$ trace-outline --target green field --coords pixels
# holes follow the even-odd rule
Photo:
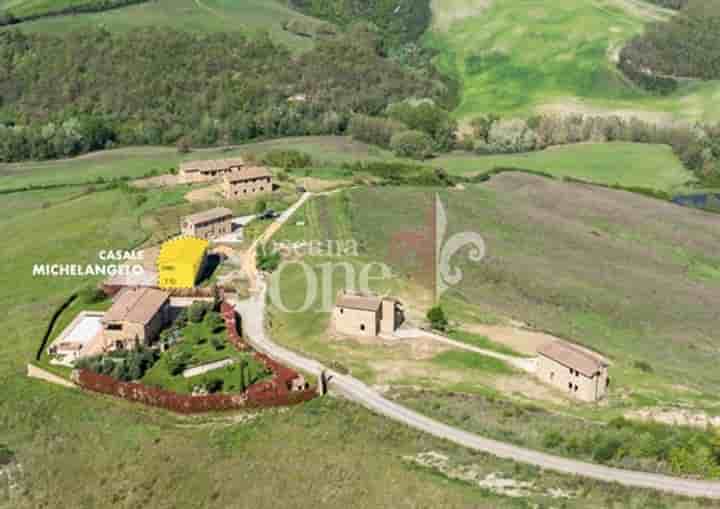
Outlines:
[[[485,172],[497,167],[513,167],[545,172],[560,177],[571,177],[601,184],[646,187],[670,192],[681,189],[695,181],[694,175],[687,171],[669,146],[628,143],[600,143],[596,144],[581,144],[553,147],[543,151],[513,155],[479,156],[463,155],[443,155],[434,160],[432,164],[442,167],[452,174],[469,175]]]
[[[716,83],[690,83],[668,98],[657,98],[628,83],[615,68],[611,58],[627,39],[641,32],[645,22],[658,17],[654,9],[637,9],[638,2],[627,0],[519,0],[511,2],[469,2],[465,0],[434,0],[435,26],[426,37],[426,43],[441,52],[436,62],[445,72],[458,76],[463,82],[462,102],[456,112],[459,119],[466,119],[481,113],[494,112],[506,115],[529,115],[538,111],[561,113],[616,113],[640,116],[649,120],[663,121],[675,119],[686,120],[720,118],[720,86]]]
[[[98,152],[68,160],[11,164],[0,164],[0,190],[52,184],[85,183],[101,178],[128,177],[136,178],[155,172],[162,174],[177,166],[181,160],[222,158],[250,154],[260,157],[269,150],[282,149],[300,150],[311,155],[316,166],[310,169],[293,172],[294,177],[312,176],[327,179],[334,179],[345,176],[339,167],[345,162],[396,160],[389,152],[344,137],[318,136],[303,138],[290,138],[254,143],[232,149],[207,149],[180,156],[175,149],[164,147],[134,147]],[[618,183],[625,186],[637,186],[666,191],[683,191],[686,184],[694,180],[667,146],[624,143],[580,144],[555,147],[544,151],[513,155],[481,156],[460,153],[444,155],[426,162],[427,165],[442,168],[454,175],[469,176],[491,170],[496,167],[514,167],[542,171],[555,175],[572,177],[609,185]]]
[[[267,30],[276,41],[284,43],[293,50],[300,51],[311,47],[312,39],[295,35],[282,29],[282,23],[292,20],[299,20],[311,27],[321,22],[291,9],[278,0],[154,0],[146,3],[98,13],[91,13],[42,19],[21,24],[23,30],[51,33],[63,33],[101,26],[109,30],[125,31],[145,27],[162,27],[203,32],[225,32],[240,31],[252,33],[261,30]]]

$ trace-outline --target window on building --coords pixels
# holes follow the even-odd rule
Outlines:
[[[342,307],[340,310],[340,314],[344,314],[344,310]]]
[[[574,391],[577,392],[578,390],[578,385],[576,385],[578,384],[574,385]]]
[[[572,390],[573,385],[570,381],[568,384],[569,391],[570,390]]]
[[[554,372],[550,372],[550,380],[554,380],[555,373]]]
[[[107,330],[119,331],[123,328],[122,324],[108,324],[106,328],[107,328]]]
[[[365,325],[363,324],[360,325],[360,330],[363,331],[365,331]]]

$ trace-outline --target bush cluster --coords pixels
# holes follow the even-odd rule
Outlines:
[[[667,465],[672,472],[679,475],[689,475],[713,478],[720,476],[720,436],[706,431],[682,427],[632,421],[617,417],[604,429],[588,433],[587,431],[565,434],[552,430],[546,432],[542,439],[543,446],[548,449],[567,452],[571,455],[588,457],[600,463],[618,463],[628,460],[652,461],[656,463],[658,470],[661,465]]]
[[[107,354],[84,358],[77,361],[76,367],[80,369],[85,369],[99,374],[108,375],[120,381],[132,381],[141,379],[147,371],[154,365],[158,358],[158,355],[156,351],[141,346],[134,350],[120,350]]]

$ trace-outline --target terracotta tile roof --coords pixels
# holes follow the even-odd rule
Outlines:
[[[225,208],[215,208],[183,217],[183,222],[189,222],[193,224],[202,223],[222,218],[232,218],[233,214],[232,210]]]
[[[578,347],[562,341],[552,341],[543,345],[538,349],[538,353],[567,367],[575,369],[586,376],[591,377],[609,365],[600,356],[593,354]]]
[[[203,160],[182,162],[179,167],[180,171],[186,172],[199,171],[211,171],[228,170],[231,168],[244,166],[245,162],[242,158],[231,158],[227,159]]]
[[[138,289],[127,289],[121,293],[111,307],[105,314],[102,320],[103,323],[109,322],[122,321],[146,325],[151,321],[170,297],[168,293],[152,288],[142,288]]]
[[[344,293],[337,300],[336,306],[345,308],[372,311],[378,311],[382,302],[382,298],[375,296],[367,296]]]
[[[258,178],[268,178],[272,177],[271,171],[264,167],[254,166],[252,167],[248,167],[225,175],[225,180],[231,182],[238,182]]]

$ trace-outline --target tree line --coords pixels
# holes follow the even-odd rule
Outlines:
[[[265,34],[250,37],[239,33],[198,34],[151,28],[115,35],[101,28],[62,35],[28,34],[15,30],[0,32],[0,162],[65,157],[116,145],[183,143],[198,146],[238,143],[260,138],[344,133],[353,115],[382,115],[388,106],[410,97],[425,98],[441,104],[451,103],[454,91],[437,71],[420,73],[401,62],[383,56],[367,27],[356,26],[332,39],[318,41],[314,48],[296,57]]]
[[[666,22],[652,23],[646,27],[645,33],[630,40],[620,53],[619,68],[632,80],[649,90],[663,94],[669,93],[677,89],[679,78],[691,78],[711,80],[720,78],[720,3],[715,0],[687,0],[681,11]]]
[[[669,145],[687,168],[708,185],[720,185],[720,124],[674,125],[667,126],[646,122],[636,118],[626,119],[616,116],[564,115],[541,115],[528,118],[503,118],[493,114],[481,115],[471,120],[472,135],[457,138],[457,125],[447,111],[427,101],[419,102],[404,101],[389,106],[382,116],[374,117],[359,115],[352,117],[348,131],[355,139],[391,150],[398,156],[425,159],[437,153],[456,149],[476,152],[480,155],[519,153],[541,150],[552,146],[586,142],[608,142],[619,141]]]

